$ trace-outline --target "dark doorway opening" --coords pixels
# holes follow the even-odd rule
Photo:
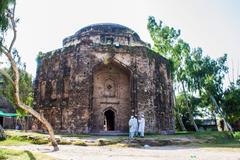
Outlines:
[[[104,117],[104,130],[107,131],[114,131],[115,127],[115,115],[113,111],[111,110],[107,110],[106,112],[105,110]]]
[[[3,117],[0,117],[0,124],[3,128]]]

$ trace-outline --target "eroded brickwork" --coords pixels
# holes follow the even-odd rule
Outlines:
[[[141,41],[139,37],[135,32],[128,28],[120,25],[112,24],[100,24],[86,27],[77,32],[74,36],[64,39],[64,48],[47,53],[41,58],[36,77],[34,95],[35,109],[42,113],[50,122],[57,131],[65,131],[73,133],[82,133],[112,131],[128,132],[128,122],[130,115],[144,113],[146,122],[146,132],[173,133],[174,129],[172,93],[172,84],[169,67],[169,62],[158,54],[147,48],[145,43]],[[35,129],[40,129],[41,127],[37,121],[33,124]]]

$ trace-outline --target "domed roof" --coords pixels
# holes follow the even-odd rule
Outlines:
[[[137,33],[132,30],[129,28],[119,24],[111,23],[98,23],[100,24],[95,24],[87,26],[81,29],[77,32],[76,31],[75,35],[79,35],[83,34],[87,32],[97,32],[110,33],[121,34],[119,33],[123,34],[126,33],[124,34],[129,34],[133,35],[138,39],[140,39]]]
[[[105,43],[101,40],[105,38],[105,37],[112,38],[117,40],[121,39],[123,41],[124,36],[126,41],[128,41],[128,44],[128,45],[133,44],[130,42],[134,42],[135,46],[138,42],[139,45],[144,45],[146,44],[142,41],[137,33],[131,29],[122,25],[113,23],[101,23],[97,24],[93,24],[85,27],[76,32],[74,35],[68,37],[63,40],[63,44],[64,46],[68,46],[72,44],[80,43],[81,39],[90,39],[94,42],[92,43],[100,43],[104,44]],[[96,38],[99,37],[99,39]],[[118,43],[121,44],[121,42]],[[127,44],[127,43],[123,43],[126,44]]]

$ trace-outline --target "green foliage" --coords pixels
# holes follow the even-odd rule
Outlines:
[[[200,115],[199,108],[207,108],[210,112],[215,113],[222,113],[223,94],[224,93],[223,86],[223,80],[225,75],[228,71],[228,67],[226,65],[227,58],[227,54],[225,54],[221,57],[215,60],[208,56],[204,56],[202,48],[197,48],[191,49],[189,44],[180,38],[180,30],[177,30],[172,27],[166,26],[163,25],[162,20],[158,25],[156,22],[154,17],[149,17],[148,22],[148,28],[151,37],[154,43],[153,51],[154,50],[171,61],[172,76],[176,86],[181,86],[178,92],[183,92],[184,94],[177,98],[177,102],[176,103],[180,113],[187,113],[195,115]],[[210,98],[210,96],[214,97],[219,107],[214,106]]]
[[[3,82],[2,83],[2,87],[0,89],[0,95],[6,97],[6,100],[7,98],[9,102],[13,104],[12,105],[16,104],[14,102],[13,91],[14,89],[12,84],[7,77],[2,75],[4,74],[1,74]],[[7,69],[5,68],[1,70],[3,71],[3,72],[11,78],[10,73],[9,75],[10,69]]]
[[[233,135],[234,138],[240,140],[240,132],[234,132]]]
[[[20,92],[20,99],[26,104],[30,106],[32,105],[33,96],[32,85],[32,76],[29,74],[24,70],[19,70],[20,76],[19,82]],[[0,88],[0,95],[4,96],[5,97],[13,104],[15,104],[13,93],[14,89],[12,84],[8,79],[3,77],[3,86],[5,87]],[[5,68],[4,71],[11,77],[13,76],[12,71],[12,70],[8,68]],[[18,111],[21,112],[21,110]]]
[[[34,144],[38,144],[39,145],[44,144],[48,144],[50,142],[46,139],[35,139],[31,140],[31,143]]]
[[[7,30],[9,26],[9,20],[7,16],[7,13],[10,5],[14,2],[16,1],[14,0],[1,0],[0,3],[0,31],[3,32]]]
[[[32,77],[25,71],[26,67],[26,64],[21,62],[21,58],[17,50],[13,48],[13,50],[11,44],[10,50],[5,46],[9,46],[1,42],[5,42],[5,34],[7,34],[8,29],[13,29],[14,25],[20,20],[16,18],[15,18],[14,14],[15,10],[15,5],[16,1],[14,0],[0,0],[0,41],[1,39],[0,48],[0,53],[4,51],[8,53],[9,52],[11,52],[11,55],[16,63],[20,73],[19,85],[20,91],[20,98],[23,102],[29,104],[27,105],[31,105],[32,101]],[[3,78],[3,83],[2,81],[3,86],[0,90],[0,95],[1,95],[7,98],[13,105],[15,104],[14,99],[13,92],[14,94],[14,88],[12,84],[14,79],[14,77],[13,72],[11,68],[4,68],[6,69],[1,69],[0,75],[1,74]],[[14,20],[14,24],[11,23],[11,16]]]
[[[2,46],[2,45],[4,41],[4,34],[11,25],[10,24],[8,16],[9,16],[9,12],[11,11],[12,4],[15,3],[15,0],[0,0],[0,46]],[[0,56],[1,54],[1,47],[0,48]]]
[[[0,146],[17,146],[24,145],[28,145],[31,143],[28,141],[22,141],[14,139],[8,138],[5,140],[1,140],[0,142]]]
[[[227,118],[231,123],[235,123],[236,121],[240,120],[240,85],[239,83],[240,79],[240,75],[239,77],[235,84],[233,83],[232,82],[228,89],[224,92],[224,102],[223,109],[227,116]]]
[[[180,30],[176,30],[172,27],[167,26],[163,26],[162,21],[159,22],[159,24],[156,23],[155,18],[151,16],[148,20],[148,27],[147,25],[151,37],[154,42],[154,47],[153,49],[158,53],[159,53],[167,58],[171,57],[172,53],[173,47],[175,44],[177,39],[180,35]]]
[[[226,66],[227,56],[226,54],[223,56],[215,60],[208,56],[203,56],[202,49],[198,48],[187,54],[184,60],[184,66],[183,71],[179,72],[178,81],[184,81],[188,92],[192,95],[194,94],[198,96],[201,100],[197,106],[198,110],[204,110],[212,114],[209,116],[213,117],[217,114],[220,114],[224,118],[224,114],[222,110],[223,94],[223,80],[225,75],[228,71],[228,67]],[[215,99],[218,105],[213,104],[211,96]],[[192,106],[195,104],[191,102]],[[207,114],[205,111],[205,115]]]
[[[20,145],[27,144],[31,144],[29,143],[36,144],[48,144],[49,142],[47,138],[42,136],[35,135],[33,134],[34,135],[29,134],[29,135],[20,134],[17,132],[12,134],[7,133],[8,137],[6,141],[2,141],[1,145],[10,145],[15,143]]]
[[[187,54],[190,52],[190,48],[189,44],[180,39],[180,30],[177,30],[172,27],[166,26],[164,26],[162,21],[161,21],[157,24],[154,17],[149,17],[147,26],[154,44],[153,50],[170,60],[172,77],[176,82],[180,75],[181,75],[183,79],[183,70],[184,64],[182,63],[185,56]]]
[[[226,66],[227,56],[226,54],[223,56],[215,60],[208,56],[203,56],[202,52],[203,51],[199,48],[192,51],[185,60],[186,68],[185,67],[186,74],[188,77],[187,85],[190,91],[193,92],[198,92],[200,97],[201,97],[203,103],[207,106],[212,103],[209,97],[212,95],[216,100],[219,105],[220,105],[223,100],[223,80],[225,75],[228,71],[228,67]],[[219,107],[218,110],[220,110]]]
[[[40,51],[40,53],[39,51],[36,58],[37,66],[39,66],[42,58],[43,58],[44,54],[44,53]]]
[[[202,116],[202,114],[203,113],[199,112],[198,107],[202,106],[201,105],[201,99],[197,97],[192,95],[188,95],[190,103],[192,104],[191,107],[193,107],[189,109],[191,109],[193,115],[196,116]],[[186,108],[185,102],[185,98],[182,92],[180,93],[179,93],[176,99],[177,103],[176,104],[178,108],[179,108],[181,113],[185,113],[184,115],[188,114],[188,110]]]
[[[27,105],[31,106],[32,104],[33,99],[32,82],[32,76],[25,71],[20,71],[20,77],[19,81],[20,95],[21,101]]]

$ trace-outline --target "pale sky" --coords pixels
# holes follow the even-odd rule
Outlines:
[[[151,43],[151,39],[147,29],[147,21],[149,15],[153,16],[158,20],[162,20],[165,24],[181,30],[181,38],[190,43],[191,47],[199,47],[203,48],[205,54],[215,57],[221,56],[225,53],[229,53],[229,64],[231,67],[234,62],[235,76],[239,70],[240,59],[238,55],[240,54],[240,0],[122,0],[118,1],[110,0],[26,0],[17,0],[17,15],[20,19],[18,26],[18,34],[16,47],[23,59],[27,64],[27,71],[35,76],[36,68],[36,64],[35,60],[36,56],[39,51],[46,52],[54,50],[62,47],[62,39],[73,34],[81,28],[91,24],[108,22],[121,24],[130,28],[137,32],[143,41]]]

